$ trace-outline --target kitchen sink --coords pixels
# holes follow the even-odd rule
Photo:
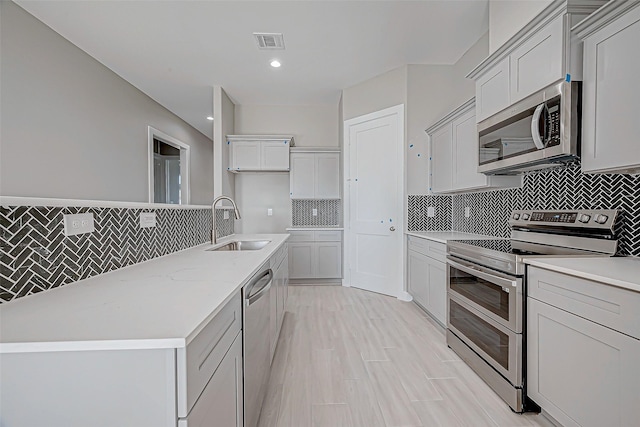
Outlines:
[[[266,240],[261,240],[259,241],[232,241],[225,244],[221,246],[214,248],[208,249],[205,251],[245,251],[258,250],[263,248],[272,241]]]

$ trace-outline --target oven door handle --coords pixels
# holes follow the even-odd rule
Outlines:
[[[466,265],[454,260],[449,256],[447,256],[447,263],[455,268],[467,273],[481,278],[498,285],[504,287],[517,287],[518,281],[516,278],[510,279],[495,275],[488,272],[484,269],[478,266],[473,265],[469,264]]]

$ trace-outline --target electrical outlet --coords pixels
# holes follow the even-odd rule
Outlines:
[[[313,208],[312,211],[312,215],[314,216],[318,216],[318,210],[315,208]]]
[[[435,217],[435,207],[431,206],[430,205],[427,209],[427,217]]]
[[[268,208],[267,211],[267,215],[269,216],[273,216],[273,210],[272,208]]]
[[[470,207],[465,207],[465,209],[464,213],[466,218],[469,218],[471,216],[470,213]]]
[[[223,219],[228,220],[230,217],[229,210],[226,210],[226,208],[223,212]]]
[[[64,228],[65,236],[70,236],[94,232],[95,231],[93,213],[85,213],[83,214],[68,214],[63,216]]]
[[[141,228],[147,228],[156,227],[156,213],[154,212],[141,212],[139,218],[140,229]]]

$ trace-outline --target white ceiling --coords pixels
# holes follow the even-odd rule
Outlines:
[[[212,114],[212,86],[221,85],[237,104],[290,105],[337,104],[341,90],[405,64],[452,64],[488,30],[488,0],[368,1],[241,1],[166,1],[152,0],[130,1],[51,1],[16,0],[19,5],[206,135],[212,138],[212,125],[205,117]],[[286,51],[258,50],[252,32],[284,32]],[[272,57],[282,61],[282,68],[274,69],[268,65]]]

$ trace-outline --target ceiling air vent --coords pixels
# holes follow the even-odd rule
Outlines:
[[[252,33],[256,39],[259,49],[280,50],[285,49],[283,35],[282,33]]]

